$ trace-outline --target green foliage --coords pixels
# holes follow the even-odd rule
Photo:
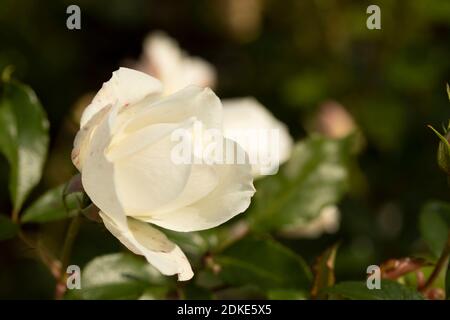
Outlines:
[[[82,290],[73,290],[74,295],[68,298],[95,299],[137,299],[164,298],[173,282],[171,279],[164,276],[151,266],[141,257],[135,256],[131,254],[117,253],[97,257],[88,264],[84,269],[82,273]]]
[[[308,267],[301,257],[289,249],[270,239],[255,237],[249,237],[235,243],[213,259],[219,265],[219,277],[226,283],[235,286],[252,285],[266,290],[277,289],[309,290],[311,282],[311,273]]]
[[[440,140],[438,147],[437,156],[437,161],[439,166],[442,170],[448,174],[450,174],[450,145],[449,141],[450,121],[446,129],[444,126],[444,134],[442,134],[435,129],[430,125],[428,126],[436,135]],[[447,89],[447,94],[450,101],[450,88],[448,83],[446,87]]]
[[[8,161],[10,166],[10,175],[9,188],[15,212],[19,211],[31,190],[40,180],[44,163],[46,158],[49,140],[48,133],[48,123],[46,115],[33,90],[27,86],[15,81],[4,79],[3,88],[3,92],[0,102],[0,152],[4,154]]]
[[[170,231],[171,230],[162,230],[168,237],[172,241],[178,244],[183,251],[188,255],[192,263],[198,262],[202,257],[210,248],[210,244],[207,237],[206,233],[192,232],[186,233]]]
[[[423,296],[413,289],[392,281],[385,280],[381,282],[381,289],[368,289],[365,282],[355,282],[351,281],[347,282],[342,282],[329,289],[329,293],[335,294],[344,298],[354,300],[423,300]]]
[[[448,235],[450,228],[450,204],[443,202],[435,201],[426,204],[420,213],[419,224],[420,231],[423,239],[426,242],[435,258],[438,258],[441,254],[446,244]]]
[[[288,231],[304,225],[318,216],[320,212],[325,206],[337,203],[347,188],[348,182],[348,164],[353,140],[353,136],[339,140],[333,140],[318,136],[312,136],[296,145],[288,162],[282,167],[277,175],[269,176],[255,183],[257,191],[253,200],[253,206],[250,212],[246,214],[255,229],[266,231]]]
[[[62,185],[48,191],[34,202],[32,205],[25,210],[21,218],[21,222],[26,223],[32,222],[37,223],[43,223],[72,217],[79,213],[79,211],[82,205],[82,200],[83,194],[80,192],[71,193],[65,196],[64,193],[65,185]]]
[[[19,229],[18,225],[14,223],[8,218],[2,215],[0,215],[0,240],[6,240],[12,238],[16,235],[19,230]]]

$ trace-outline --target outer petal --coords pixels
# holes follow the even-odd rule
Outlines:
[[[111,106],[107,106],[95,114],[78,132],[75,138],[71,157],[72,161],[76,168],[80,171],[82,170],[83,163],[90,145],[92,135],[95,130],[111,109]]]
[[[185,232],[195,231],[207,229],[215,227],[227,221],[247,209],[255,190],[253,186],[253,178],[250,173],[250,164],[215,164],[213,167],[217,175],[218,185],[206,196],[198,201],[189,205],[172,211],[158,212],[154,212],[145,217],[134,217],[171,230]],[[228,143],[238,150],[242,151],[238,144],[233,141],[228,141]],[[197,184],[193,180],[192,185]]]
[[[202,88],[195,86],[189,86],[184,89],[167,97],[161,99],[151,105],[150,107],[144,108],[134,116],[132,120],[127,123],[125,130],[131,132],[138,130],[153,124],[164,123],[180,123],[185,121],[190,118],[194,117],[204,125],[205,129],[213,128],[222,129],[222,105],[219,99],[210,88]]]
[[[117,103],[121,106],[123,106],[134,103],[149,95],[162,93],[162,84],[156,79],[144,73],[134,70],[126,68],[121,68],[114,72],[111,79],[104,83],[102,87],[96,95],[91,103],[84,111],[80,121],[80,126],[83,127],[93,116],[95,114],[107,105],[113,105]]]
[[[107,229],[116,237],[129,249],[136,254],[143,255],[147,260],[151,264],[160,271],[163,275],[172,275],[177,274],[180,281],[185,281],[193,278],[193,272],[187,258],[178,246],[172,242],[161,232],[147,223],[141,222],[132,218],[128,218],[126,224],[122,225],[115,222],[111,217],[101,211],[100,214]]]
[[[265,150],[260,150],[255,148],[255,143],[248,139],[247,133],[251,130],[277,130],[279,139],[278,144],[278,164],[285,162],[290,156],[293,143],[293,140],[289,133],[287,126],[275,118],[269,111],[253,98],[239,98],[237,99],[229,99],[223,101],[223,121],[224,135],[229,138],[239,143],[249,155],[250,159],[258,159],[258,153],[267,154],[270,152],[270,146],[267,144],[259,144],[258,147]],[[258,176],[262,174],[262,166],[258,163],[252,165],[252,172],[254,176]],[[270,172],[276,171],[277,167],[266,171]]]
[[[125,213],[119,199],[116,188],[115,172],[114,163],[110,162],[105,155],[105,151],[110,143],[111,137],[111,123],[109,119],[111,115],[111,110],[107,116],[102,119],[91,136],[90,143],[85,152],[85,156],[81,173],[82,183],[86,192],[94,204],[104,212],[108,212],[109,215],[113,217],[115,221],[122,224],[126,223]]]

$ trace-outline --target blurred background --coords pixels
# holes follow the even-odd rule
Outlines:
[[[220,98],[254,96],[279,119],[287,124],[293,137],[298,141],[314,130],[311,121],[317,117],[324,103],[338,103],[349,112],[365,138],[357,160],[358,173],[354,175],[350,191],[339,204],[342,217],[339,232],[312,240],[280,240],[310,263],[328,246],[340,240],[341,248],[336,265],[337,277],[348,280],[364,278],[367,265],[421,251],[422,244],[418,239],[417,217],[424,203],[431,199],[448,200],[447,182],[436,165],[437,138],[425,125],[430,124],[438,128],[450,117],[450,108],[445,86],[450,74],[450,0],[357,1],[343,0],[203,0],[193,1],[117,0],[73,1],[1,0],[0,5],[0,71],[10,64],[15,67],[14,76],[33,87],[49,117],[51,134],[50,152],[42,181],[30,198],[29,203],[44,191],[68,180],[76,171],[70,160],[72,142],[78,127],[77,120],[83,107],[89,103],[89,94],[97,91],[118,67],[140,59],[144,37],[151,31],[162,30],[179,42],[180,46],[192,55],[201,57],[217,67],[218,84],[215,90]],[[0,298],[52,298],[54,289],[54,280],[49,272],[15,241],[0,242]],[[75,246],[73,260],[81,266],[98,254],[120,251],[120,244],[99,225],[85,223]],[[0,213],[8,213],[11,209],[8,194],[8,163],[0,158]],[[51,239],[49,246],[59,246],[67,221],[45,224],[45,234]],[[366,8],[371,3],[381,7],[381,30],[368,30]],[[66,9],[71,3],[81,7],[81,30],[68,30]]]

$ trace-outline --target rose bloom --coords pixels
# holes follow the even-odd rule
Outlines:
[[[72,160],[81,173],[83,187],[94,204],[100,209],[99,213],[107,229],[134,253],[145,256],[148,262],[165,275],[177,274],[179,280],[189,280],[194,274],[184,253],[159,230],[152,225],[180,232],[197,231],[216,227],[247,209],[254,193],[253,181],[250,164],[207,164],[203,162],[192,164],[175,164],[171,158],[171,152],[177,143],[170,136],[177,129],[191,130],[194,121],[200,121],[205,128],[222,130],[222,104],[212,90],[189,86],[173,94],[162,96],[163,86],[158,80],[135,70],[120,68],[103,86],[83,113],[80,124],[80,130],[75,138]],[[234,145],[237,151],[241,148],[235,141],[225,141]]]

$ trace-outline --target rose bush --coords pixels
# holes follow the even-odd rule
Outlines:
[[[171,152],[176,143],[171,136],[176,129],[191,130],[195,121],[199,121],[207,129],[222,130],[222,106],[220,100],[210,89],[191,86],[169,96],[162,96],[163,88],[159,81],[141,72],[121,67],[103,86],[83,113],[79,131],[76,137],[71,159],[81,173],[83,187],[93,202],[100,210],[100,215],[107,229],[134,253],[142,255],[164,275],[178,274],[178,280],[189,280],[193,275],[191,267],[183,252],[158,229],[150,224],[180,232],[198,231],[218,226],[246,209],[255,191],[249,163],[238,164],[174,163],[171,158]],[[224,141],[240,151],[240,145],[223,137]]]

